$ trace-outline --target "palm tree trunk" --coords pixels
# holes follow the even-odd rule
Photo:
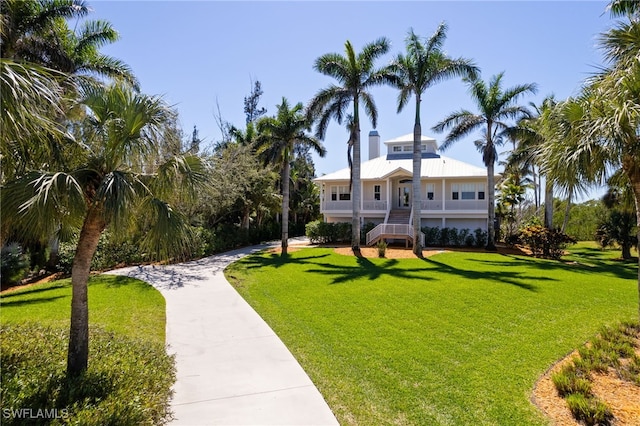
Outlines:
[[[544,226],[548,229],[552,229],[553,225],[553,182],[546,175],[545,184],[545,199]]]
[[[70,333],[67,364],[67,376],[76,377],[82,374],[88,366],[89,340],[88,282],[92,257],[95,253],[101,233],[106,227],[102,209],[93,207],[88,211],[83,224],[72,266],[72,291],[71,310]]]
[[[534,191],[534,203],[536,211],[537,213],[537,211],[540,206],[539,206],[538,185],[536,173],[535,169],[535,165],[533,165],[531,171],[532,169],[532,176]]]
[[[354,109],[353,162],[352,171],[353,169],[353,186],[352,191],[353,197],[352,204],[353,208],[352,223],[352,250],[357,253],[360,249],[360,213],[361,191],[361,157],[360,132],[358,106],[359,98],[354,99]]]
[[[564,218],[561,230],[564,234],[566,231],[566,226],[567,228],[569,218],[572,200],[573,192],[573,187],[571,187],[568,194],[567,199],[567,206],[566,206]]]
[[[636,212],[636,217],[638,228],[637,237],[640,243],[640,169],[636,167],[631,168],[632,172],[627,170],[627,174],[629,178],[633,192]],[[638,292],[638,318],[640,321],[640,254],[638,257],[638,286],[637,284]],[[625,163],[623,160],[623,169]]]
[[[490,161],[487,167],[488,189],[488,227],[487,244],[485,249],[488,251],[496,251],[495,240],[495,225],[494,227],[495,219],[495,186],[494,165],[494,161]]]
[[[421,227],[421,158],[422,154],[421,145],[421,132],[420,113],[419,109],[420,105],[420,98],[416,95],[416,120],[414,125],[413,146],[413,174],[412,191],[413,227],[413,251],[418,257],[422,257],[422,249],[420,237]]]
[[[289,179],[290,169],[290,163],[288,158],[285,158],[282,170],[282,174],[281,176],[283,185],[282,190],[282,236],[281,247],[282,249],[281,256],[287,256],[288,240],[288,233],[289,211],[290,185]]]

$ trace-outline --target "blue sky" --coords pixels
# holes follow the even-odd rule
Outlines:
[[[195,124],[208,144],[219,140],[220,134],[214,119],[217,99],[224,119],[238,126],[244,125],[243,98],[250,93],[252,79],[261,81],[264,92],[261,103],[272,114],[283,97],[306,104],[318,90],[329,85],[333,80],[313,70],[314,59],[328,52],[344,53],[344,42],[349,39],[358,51],[366,43],[385,35],[392,43],[391,52],[379,62],[384,65],[403,48],[408,28],[425,37],[431,36],[440,22],[445,21],[449,28],[444,48],[451,56],[472,58],[480,68],[485,79],[504,70],[504,87],[522,83],[537,82],[539,93],[522,101],[539,103],[546,95],[553,94],[560,99],[576,94],[585,78],[594,73],[601,60],[596,44],[597,35],[612,24],[604,1],[557,1],[387,2],[325,2],[113,1],[88,1],[94,11],[89,18],[109,20],[120,33],[121,40],[102,50],[129,63],[140,80],[144,93],[160,94],[178,109],[183,130],[189,135]],[[450,80],[427,90],[422,103],[423,134],[444,139],[429,129],[449,113],[462,108],[473,109],[465,84],[458,80]],[[412,132],[414,111],[412,103],[397,115],[396,90],[385,86],[372,90],[379,111],[378,130],[383,141]],[[314,158],[318,175],[346,167],[346,129],[332,122],[324,142],[328,153],[324,159]],[[481,157],[472,144],[477,134],[459,142],[443,154],[482,167]],[[372,125],[363,119],[361,125],[364,143]],[[367,158],[366,142],[363,146],[363,159]]]

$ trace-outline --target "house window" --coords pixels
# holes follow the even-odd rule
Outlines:
[[[374,185],[374,200],[379,201],[381,198],[381,186],[379,185]]]
[[[408,152],[412,152],[413,150],[413,149],[412,145],[407,145],[403,146],[403,151]]]
[[[485,191],[484,184],[478,184],[477,187],[478,200],[484,200],[485,198]]]
[[[475,198],[476,185],[467,183],[468,184],[462,184],[460,185],[461,189],[461,199],[466,200],[474,200]]]
[[[340,201],[347,201],[351,200],[351,197],[348,186],[339,186],[338,189],[339,197],[338,197]]]
[[[457,184],[452,184],[452,200],[458,200],[459,198],[459,185]]]
[[[427,184],[427,199],[429,200],[433,200],[434,198],[434,193],[435,185],[433,184]]]
[[[347,201],[351,199],[349,188],[348,186],[332,186],[331,189],[331,201],[336,201],[338,200],[343,201]]]
[[[393,152],[400,152],[402,151],[402,147],[400,146],[393,146]]]
[[[426,145],[421,145],[421,151],[423,152],[427,151],[427,149]]]

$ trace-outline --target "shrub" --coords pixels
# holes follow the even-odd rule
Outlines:
[[[3,409],[17,409],[27,407],[33,410],[55,410],[64,417],[51,423],[59,423],[90,425],[121,424],[163,424],[171,419],[169,401],[172,393],[171,387],[175,379],[174,358],[167,355],[163,346],[145,341],[126,338],[98,329],[91,328],[89,368],[80,378],[70,379],[66,377],[65,366],[68,335],[66,331],[47,328],[33,324],[1,326],[0,359],[3,367],[0,373],[2,382],[1,397]],[[2,418],[5,425],[24,424],[24,419],[12,418]],[[50,420],[39,419],[42,424]]]
[[[603,402],[593,397],[587,397],[581,394],[572,394],[566,397],[567,405],[576,419],[584,421],[586,425],[609,425],[613,419],[613,415],[609,407]]]
[[[351,224],[346,222],[333,223],[329,223],[321,221],[314,221],[306,225],[306,235],[310,240],[311,243],[318,244],[327,244],[340,242],[351,241]]]
[[[553,259],[558,259],[562,256],[567,245],[576,243],[576,240],[557,229],[550,229],[537,225],[533,225],[521,229],[519,235],[520,239],[532,252],[535,257],[547,257]]]
[[[439,245],[443,247],[448,246],[450,243],[450,228],[446,227],[445,227],[440,230],[440,232]]]
[[[571,364],[564,367],[558,372],[552,375],[552,380],[560,396],[564,397],[571,394],[580,394],[586,396],[591,395],[591,383],[588,379],[588,373],[581,369],[577,368],[575,364]]]
[[[16,243],[12,243],[2,248],[0,252],[0,279],[2,286],[14,285],[19,283],[26,275],[29,269],[29,260],[26,254],[24,254],[20,245]]]
[[[467,239],[470,235],[470,231],[467,227],[458,231],[458,245],[461,246],[469,246],[473,245],[473,241],[471,239],[471,244],[467,244]]]
[[[488,236],[487,231],[485,231],[480,228],[477,228],[474,230],[475,242],[476,247],[485,247],[487,243],[488,239]]]
[[[383,258],[384,258],[386,254],[387,244],[384,240],[379,240],[377,244],[378,257]]]
[[[449,241],[449,245],[452,246],[456,247],[461,245],[459,239],[459,233],[457,228],[450,228],[448,233]]]
[[[425,235],[425,246],[434,246],[438,245],[440,238],[440,229],[437,227],[424,227],[423,226],[422,231]]]

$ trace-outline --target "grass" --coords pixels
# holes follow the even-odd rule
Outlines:
[[[612,261],[620,252],[598,250],[594,245],[580,244],[573,247],[567,263],[500,254],[454,252],[441,254],[425,259],[366,259],[337,255],[330,249],[315,248],[293,252],[286,258],[266,253],[250,256],[230,266],[226,271],[227,276],[243,296],[280,336],[321,391],[341,424],[518,425],[547,424],[528,399],[536,380],[551,364],[585,342],[604,325],[637,318],[638,299],[636,285],[637,265]]]
[[[40,424],[80,424],[84,425],[125,424],[164,424],[171,418],[169,403],[175,378],[174,358],[165,351],[165,300],[158,291],[141,281],[126,277],[103,275],[92,277],[89,283],[90,335],[89,368],[78,378],[70,378],[65,375],[70,311],[71,288],[70,280],[63,280],[21,288],[0,295],[0,349],[1,377],[0,404],[3,408],[2,423],[7,425]],[[15,410],[20,413],[22,409],[56,413],[62,417],[51,422],[45,418],[23,418],[21,414],[11,414]]]
[[[96,325],[120,335],[133,338],[165,344],[165,300],[157,290],[142,281],[127,277],[107,275],[98,275],[91,278],[89,282],[89,316],[91,326]],[[55,328],[65,329],[69,327],[71,296],[71,279],[65,279],[43,284],[38,284],[6,292],[0,295],[0,324],[12,324],[26,322],[35,322]]]

